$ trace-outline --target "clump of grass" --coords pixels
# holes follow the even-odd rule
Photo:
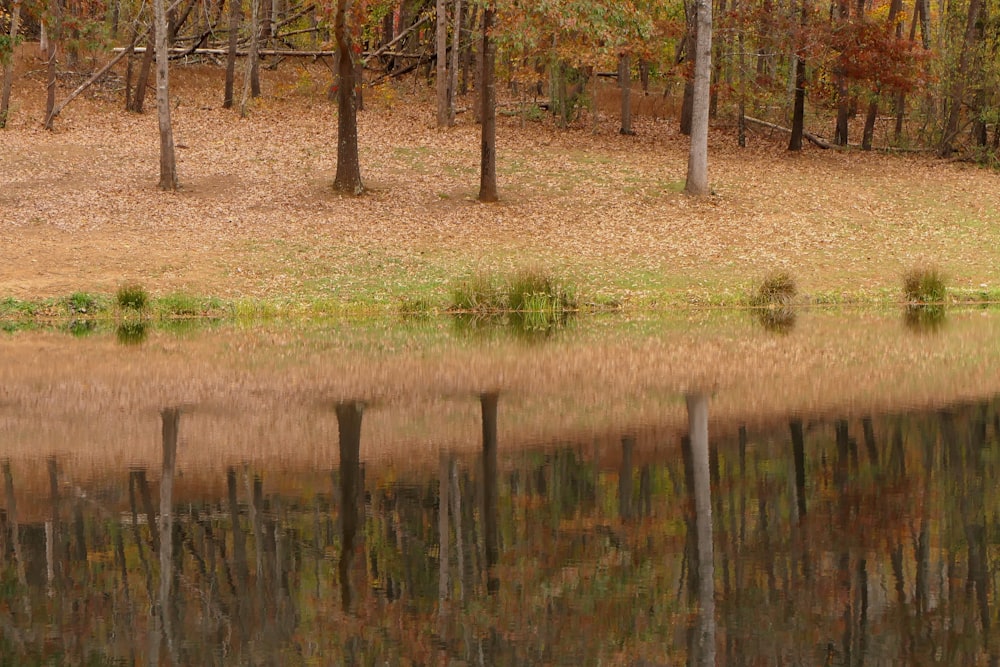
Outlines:
[[[173,293],[158,299],[157,303],[158,309],[162,315],[169,317],[193,317],[202,314],[205,310],[205,305],[199,298],[183,293]]]
[[[37,304],[29,301],[23,301],[10,297],[0,299],[0,317],[34,317],[38,312],[39,308]]]
[[[405,319],[418,319],[428,317],[435,309],[428,299],[417,297],[404,297],[399,305],[399,314]]]
[[[145,288],[136,283],[127,283],[119,287],[116,293],[116,302],[119,307],[128,310],[142,311],[147,307],[149,300],[149,296]]]
[[[92,315],[103,309],[100,297],[84,292],[75,292],[65,299],[65,305],[71,314]]]
[[[944,275],[935,267],[915,267],[905,273],[903,279],[903,289],[906,300],[911,303],[925,304],[932,303],[941,303],[945,301],[947,290]]]
[[[577,304],[574,290],[552,276],[538,269],[523,269],[506,278],[488,274],[477,274],[459,283],[453,291],[452,310],[463,312],[488,313],[519,313],[564,312],[576,310]]]
[[[791,305],[797,293],[797,288],[794,280],[787,271],[777,271],[767,275],[758,286],[756,290],[750,297],[750,305],[759,308],[770,308],[787,307]]]

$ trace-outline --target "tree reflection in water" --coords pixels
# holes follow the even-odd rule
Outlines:
[[[709,428],[709,399],[689,398],[690,434],[681,441],[652,443],[636,429],[605,440],[507,452],[501,445],[503,394],[481,396],[483,443],[476,457],[444,451],[430,464],[408,460],[363,462],[362,406],[354,402],[336,406],[341,460],[326,470],[274,471],[234,461],[207,490],[185,487],[184,422],[176,409],[162,411],[163,469],[112,470],[92,481],[76,480],[71,459],[4,460],[0,572],[0,664],[372,664],[382,660],[432,664],[908,664],[995,664],[999,657],[996,604],[1000,531],[995,480],[1000,472],[1000,398],[924,413],[807,419],[797,416],[766,430]]]

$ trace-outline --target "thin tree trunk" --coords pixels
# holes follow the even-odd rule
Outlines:
[[[437,110],[437,126],[441,128],[449,125],[449,83],[447,67],[447,7],[446,0],[436,0],[436,88]]]
[[[244,79],[239,111],[241,119],[247,117],[247,105],[253,89],[253,72],[258,60],[259,38],[260,29],[259,20],[259,0],[251,0],[251,25],[249,49],[244,71]],[[258,85],[258,92],[254,97],[259,96],[259,82]]]
[[[455,0],[454,8],[453,27],[453,34],[450,71],[449,90],[449,114],[448,121],[449,125],[455,124],[456,110],[456,100],[458,93],[458,73],[459,69],[461,45],[462,11],[462,0]]]
[[[838,61],[834,67],[834,76],[837,94],[837,112],[835,130],[835,145],[846,146],[848,142],[850,107],[849,91],[844,62]],[[848,0],[838,0],[836,21],[842,25],[846,25],[849,19],[850,6]]]
[[[156,47],[156,75],[157,109],[160,143],[160,174],[159,187],[163,190],[173,191],[177,189],[178,183],[170,112],[169,83],[168,28],[164,0],[154,0]]]
[[[623,135],[635,135],[631,127],[632,116],[631,99],[631,59],[629,54],[625,53],[620,57],[619,68],[619,84],[621,88],[621,124],[620,133]]]
[[[49,130],[53,129],[51,113],[55,105],[56,83],[56,59],[57,47],[56,40],[53,35],[49,35],[47,40],[48,44],[47,59],[47,79],[46,116],[45,129]],[[51,14],[57,17],[59,12],[58,0],[50,0],[49,7]]]
[[[360,172],[357,130],[357,115],[355,83],[356,71],[348,24],[348,0],[338,0],[335,18],[334,30],[337,49],[339,53],[338,66],[338,137],[337,168],[333,188],[341,192],[356,196],[365,192]]]
[[[700,196],[709,195],[708,168],[708,111],[710,92],[712,45],[712,0],[697,0],[696,7],[697,32],[693,97],[691,136],[685,193]]]
[[[234,106],[235,67],[237,52],[238,34],[241,10],[241,0],[229,0],[228,51],[227,55],[224,97],[223,107],[228,109]]]
[[[150,31],[147,40],[147,46],[142,59],[135,89],[132,96],[131,105],[128,110],[137,113],[143,113],[147,87],[155,53],[155,31]]]
[[[9,113],[9,105],[13,78],[16,61],[16,40],[20,26],[20,20],[21,0],[15,0],[12,8],[9,38],[11,51],[9,61],[4,68],[2,91],[0,95],[0,129],[6,127]]]
[[[482,66],[480,99],[481,103],[481,178],[479,196],[480,202],[494,202],[498,200],[496,171],[496,122],[494,69],[495,47],[491,35],[494,12],[492,5],[487,3],[482,10],[482,39],[481,44]]]
[[[795,59],[795,87],[791,133],[788,151],[801,151],[804,128],[804,109],[806,78],[805,67],[804,44],[800,43],[797,47]],[[808,14],[807,0],[801,0],[800,27],[804,32]],[[805,35],[800,35],[799,39],[804,41]]]

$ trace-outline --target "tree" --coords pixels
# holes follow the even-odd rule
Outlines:
[[[494,79],[495,45],[491,35],[494,13],[493,5],[488,3],[482,9],[482,32],[481,51],[482,57],[480,106],[481,114],[481,180],[478,200],[482,202],[494,202],[498,200],[496,175],[495,83]]]
[[[227,54],[225,83],[223,107],[228,109],[233,107],[234,101],[235,68],[238,40],[238,34],[241,10],[241,0],[229,0],[228,50]]]
[[[700,197],[709,194],[707,154],[710,90],[712,39],[712,9],[711,0],[696,0],[696,21],[697,27],[691,137],[685,192]]]
[[[437,104],[437,127],[444,127],[451,124],[450,103],[447,51],[447,7],[446,0],[437,0],[436,5],[436,82]]]
[[[168,25],[164,0],[154,0],[155,33],[156,45],[156,75],[157,111],[160,141],[160,175],[159,188],[165,190],[176,190],[178,186],[174,145],[170,113],[169,82]]]
[[[806,82],[804,44],[804,35],[800,33],[795,60],[795,87],[791,135],[788,150],[793,151],[801,151],[804,131],[804,107]],[[808,13],[808,7],[807,0],[801,0],[801,30],[804,34]]]
[[[11,16],[11,22],[8,42],[6,48],[0,42],[0,59],[3,63],[4,69],[2,88],[2,95],[0,95],[0,129],[5,127],[8,119],[11,90],[15,64],[15,56],[19,27],[21,4],[21,0],[14,0]]]
[[[338,137],[337,168],[333,186],[335,190],[355,196],[362,194],[364,190],[360,172],[357,131],[356,72],[353,47],[348,22],[348,0],[337,0],[334,28],[334,33],[338,55]]]

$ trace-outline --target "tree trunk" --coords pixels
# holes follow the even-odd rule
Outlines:
[[[963,103],[969,71],[969,63],[971,55],[977,41],[979,15],[982,9],[983,0],[970,0],[965,35],[960,53],[958,65],[954,74],[954,79],[949,97],[949,113],[939,152],[941,157],[949,157],[953,151],[953,143],[959,132]]]
[[[621,124],[620,133],[623,135],[635,135],[631,127],[632,116],[631,101],[631,62],[630,55],[626,53],[621,55],[619,66],[619,84],[621,88]]]
[[[168,28],[164,0],[154,0],[156,51],[156,75],[157,111],[160,141],[160,173],[159,188],[165,190],[176,190],[178,185],[172,128],[170,115],[169,80]]]
[[[11,50],[9,62],[4,67],[2,90],[0,94],[0,129],[5,128],[8,118],[12,84],[16,60],[16,40],[19,29],[21,0],[15,0],[12,9],[9,39],[9,45]]]
[[[437,124],[439,128],[448,126],[450,118],[449,109],[449,87],[447,53],[447,7],[446,0],[436,0],[436,88],[437,110]]]
[[[49,35],[47,41],[48,49],[47,54],[47,79],[46,116],[45,129],[49,130],[53,129],[51,113],[55,105],[56,81],[56,42],[55,35]],[[51,0],[49,6],[50,12],[53,16],[57,16],[59,11],[58,0]]]
[[[235,67],[237,52],[238,34],[241,10],[241,0],[229,0],[228,52],[227,57],[223,107],[229,109],[233,107],[234,101]]]
[[[498,200],[496,173],[496,122],[494,69],[495,47],[491,36],[494,8],[488,4],[483,7],[481,52],[482,60],[480,101],[481,123],[481,180],[478,201],[485,202],[494,202]]]
[[[450,69],[449,88],[449,114],[448,121],[449,125],[455,124],[456,110],[456,98],[458,94],[458,73],[460,60],[461,42],[460,38],[461,34],[462,20],[462,0],[455,0],[453,23],[453,36]]]
[[[712,47],[712,7],[711,0],[697,0],[696,7],[697,36],[693,87],[691,137],[685,192],[700,197],[709,194],[707,149],[708,141],[709,107]]]
[[[697,16],[698,12],[697,5],[691,6],[685,1],[685,10],[689,15],[687,19],[687,30],[684,40],[684,47],[687,60],[692,61],[696,70],[698,66],[697,61],[699,50],[697,43],[698,31]],[[683,94],[680,119],[680,132],[689,137],[691,133],[693,107],[695,91],[694,80],[695,73],[685,78],[685,84]]]
[[[253,74],[258,58],[260,27],[258,19],[260,0],[251,0],[251,23],[249,49],[245,66],[243,88],[240,102],[239,113],[241,118],[246,118],[248,101],[253,91]],[[257,83],[258,93],[254,97],[259,96],[259,82]]]
[[[338,0],[334,26],[336,44],[339,55],[338,62],[338,135],[337,168],[333,187],[338,191],[355,196],[362,194],[364,190],[360,172],[357,130],[357,115],[355,81],[356,72],[348,22],[348,0]]]
[[[845,147],[848,143],[848,134],[850,111],[850,104],[848,84],[845,69],[845,63],[837,62],[834,69],[837,98],[837,113],[835,131],[835,144]],[[839,0],[837,20],[843,25],[847,23],[849,18],[849,3],[845,0]]]
[[[127,110],[137,113],[143,113],[144,109],[144,102],[149,79],[149,75],[152,70],[152,65],[155,54],[155,31],[150,31],[147,41],[147,46],[142,59],[136,84],[131,101],[131,105]]]
[[[798,44],[795,59],[794,83],[795,87],[793,107],[792,129],[788,151],[801,151],[804,128],[804,109],[806,78],[805,72],[804,35],[800,35],[798,39],[803,40]],[[800,27],[804,32],[808,15],[807,0],[800,0]]]

